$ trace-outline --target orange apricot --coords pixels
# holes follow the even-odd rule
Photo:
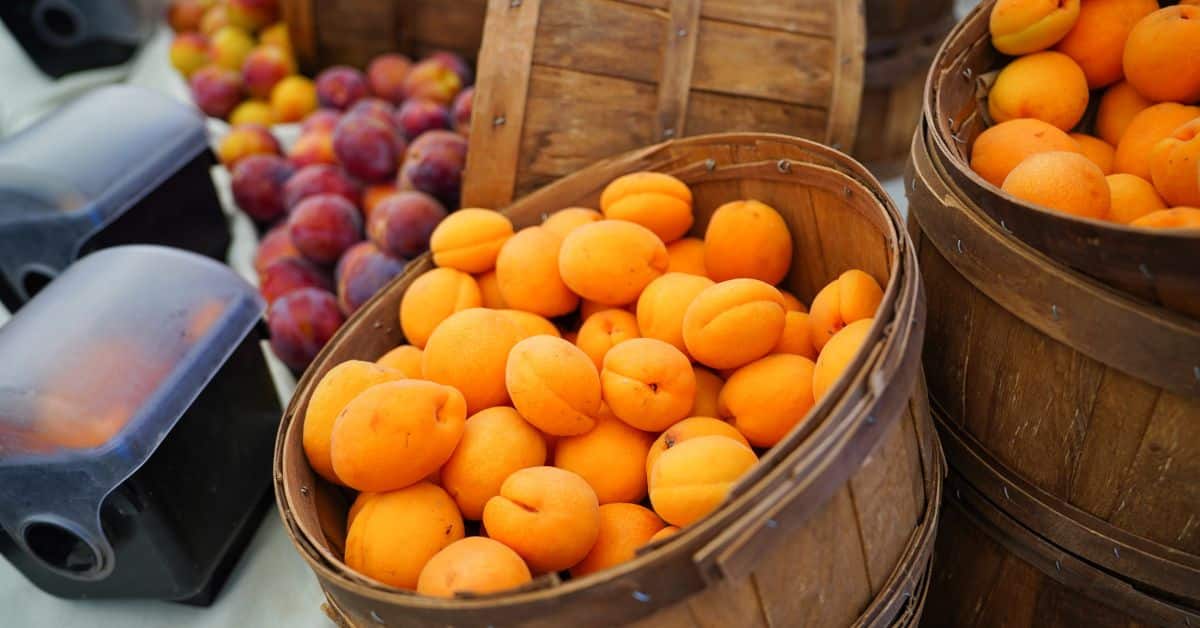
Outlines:
[[[394,348],[376,360],[377,365],[398,371],[408,378],[422,378],[421,364],[423,351],[412,345],[405,344]]]
[[[333,426],[330,448],[333,471],[343,483],[360,491],[380,492],[400,489],[418,482],[438,469],[450,456],[462,437],[466,415],[466,404],[461,393],[454,388],[423,380],[404,379],[374,385],[355,396],[342,410]]]
[[[390,586],[411,590],[417,587],[421,572],[431,558],[447,546],[465,537],[463,521],[453,501],[440,487],[427,483],[419,483],[400,490],[375,495],[363,504],[350,525],[346,545],[345,562],[351,569]]]
[[[874,321],[873,319],[863,319],[850,324],[834,335],[818,357],[813,370],[812,395],[818,402],[833,386],[841,375],[858,354],[859,350],[865,342]]]
[[[865,272],[854,269],[843,273],[819,292],[812,302],[809,321],[811,328],[811,340],[816,350],[820,351],[834,334],[847,325],[861,319],[874,317],[884,295],[877,281]]]
[[[531,581],[532,577],[528,567],[517,553],[502,543],[486,537],[467,537],[451,543],[429,559],[420,573],[416,589],[419,594],[437,597],[452,598],[457,593],[483,594],[515,588]]]
[[[693,370],[696,381],[696,394],[689,416],[717,416],[718,400],[720,391],[724,383],[723,379],[711,371],[701,366],[693,365]]]
[[[1114,172],[1133,174],[1147,180],[1152,180],[1150,161],[1154,147],[1161,141],[1169,136],[1178,128],[1193,119],[1200,116],[1200,107],[1187,106],[1171,102],[1164,102],[1149,107],[1138,113],[1130,122],[1117,147],[1114,160]]]
[[[481,295],[481,303],[482,307],[494,309],[505,309],[509,307],[504,299],[500,290],[496,271],[494,269],[476,276],[475,276]]]
[[[1151,153],[1150,166],[1153,183],[1167,203],[1177,206],[1200,206],[1200,116],[1181,126],[1156,145]]]
[[[516,328],[521,339],[538,335],[545,335],[561,337],[561,333],[555,325],[545,317],[527,311],[512,309],[497,310],[512,322]]]
[[[613,309],[614,306],[586,299],[581,299],[579,310],[579,321],[585,321],[593,315],[599,312],[609,309]],[[636,301],[619,307],[619,309],[623,309],[632,313],[634,312],[636,305]]]
[[[602,220],[604,215],[593,209],[574,207],[558,211],[548,216],[541,226],[542,228],[561,239],[565,237],[577,227]]]
[[[594,491],[582,477],[569,471],[552,467],[542,466],[516,471],[505,480],[498,495],[489,500],[484,509],[483,524],[488,536],[512,548],[525,560],[536,574],[566,569],[580,562],[592,548],[599,534],[600,518],[598,501]]]
[[[807,306],[791,293],[785,290],[780,290],[780,293],[784,300],[786,312],[808,312]]]
[[[603,191],[601,197],[601,210],[606,218],[634,222],[652,231],[665,243],[679,239],[689,230],[693,222],[692,193],[686,184],[671,175],[648,171],[628,174],[613,180]]]
[[[452,268],[468,273],[482,273],[492,269],[502,246],[515,233],[511,221],[501,213],[485,209],[467,208],[451,213],[433,231],[430,238],[430,249],[435,265]]]
[[[993,7],[989,19],[989,28],[994,48],[1008,55],[1023,55],[1050,48],[1063,38],[1074,26],[1080,14],[1080,0],[999,0]]]
[[[1079,153],[1059,152],[1033,154],[1010,173],[1001,187],[1004,191],[1022,200],[1067,214],[1094,219],[1107,219],[1111,200],[1105,176],[1098,166]]]
[[[1080,133],[1069,134],[1079,145],[1083,155],[1098,166],[1103,174],[1107,176],[1112,173],[1113,160],[1115,156],[1115,147],[1100,139]]]
[[[801,422],[815,403],[811,384],[815,365],[810,359],[795,354],[774,354],[740,368],[725,382],[719,401],[720,418],[726,419],[755,446],[770,447],[781,441],[793,427]]]
[[[1200,208],[1186,207],[1176,207],[1169,209],[1161,210],[1145,215],[1129,224],[1133,226],[1155,229],[1184,229],[1193,230],[1200,229]]]
[[[357,515],[362,509],[368,501],[376,496],[380,495],[380,493],[360,492],[352,503],[348,511],[346,524],[347,530],[352,526]]]
[[[733,484],[757,462],[757,457],[751,449],[726,436],[700,436],[686,441],[668,449],[660,455],[650,474],[649,487],[650,501],[656,513],[665,521],[675,526],[684,527],[700,519],[718,508],[732,489]]]
[[[719,207],[712,216],[706,229],[704,242],[705,266],[712,280],[721,281],[737,278],[753,278],[775,285],[787,275],[792,257],[792,243],[791,234],[782,216],[773,208],[754,199],[727,203]]]
[[[1094,124],[1096,135],[1114,147],[1118,145],[1133,118],[1143,110],[1155,104],[1139,94],[1126,80],[1108,87],[1100,99]]]
[[[707,271],[705,265],[704,241],[698,238],[687,237],[677,240],[667,245],[668,261],[667,273],[675,272],[703,276],[707,276]]]
[[[559,273],[558,258],[562,239],[541,227],[528,227],[519,231],[504,243],[495,262],[498,282],[502,297],[509,307],[549,317],[559,316],[571,312],[578,306],[579,297],[568,288]]]
[[[583,560],[570,569],[572,577],[580,577],[606,569],[631,560],[635,557],[637,549],[649,542],[665,525],[657,515],[648,509],[633,503],[611,503],[601,505],[599,509],[600,520],[599,533],[594,545]]]
[[[580,349],[564,339],[543,335],[525,338],[514,345],[508,357],[505,369],[505,382],[508,392],[517,411],[538,429],[549,434],[567,436],[585,433],[594,427],[601,400],[601,386],[599,374],[590,357]]]
[[[666,342],[649,338],[635,338],[613,346],[605,356],[600,377],[604,399],[612,413],[626,423],[641,430],[657,432],[686,417],[694,402],[696,386],[694,371],[688,358],[680,351]]]
[[[1144,17],[1134,26],[1125,42],[1123,58],[1123,67],[1126,78],[1140,93],[1152,101],[1161,102],[1193,103],[1200,100],[1200,6],[1182,6],[1165,7]]]
[[[697,295],[709,287],[713,286],[714,282],[706,277],[682,273],[667,273],[650,282],[637,300],[637,325],[643,337],[654,338],[668,343],[687,354],[682,330],[684,317],[688,307]]]
[[[631,339],[641,337],[636,317],[628,311],[620,309],[608,309],[593,314],[585,320],[579,330],[575,344],[590,357],[598,370],[602,368],[604,356],[615,345]]]
[[[331,460],[330,443],[335,421],[346,405],[360,393],[377,384],[401,379],[405,376],[398,371],[368,362],[350,359],[332,368],[319,380],[309,400],[303,423],[303,447],[311,467],[321,476],[330,482],[341,483],[334,471]]]
[[[784,300],[779,291],[767,283],[754,279],[741,278],[724,281],[707,288],[693,299],[684,316],[683,335],[686,347],[691,356],[702,364],[717,369],[726,369],[741,366],[765,355],[776,345],[783,331],[785,320]]]
[[[652,536],[647,542],[647,544],[658,542],[677,534],[681,529],[676,526],[668,525]]]
[[[1123,75],[1122,59],[1126,41],[1130,32],[1141,19],[1159,9],[1156,0],[1087,0],[1080,5],[1078,18],[1072,28],[1057,44],[1056,50],[1069,56],[1078,63],[1087,78],[1089,88],[1096,89],[1120,81]]]
[[[1159,195],[1153,184],[1135,175],[1119,173],[1110,175],[1106,178],[1109,188],[1111,201],[1108,218],[1114,222],[1126,224],[1148,214],[1168,207]]]
[[[786,313],[784,329],[772,353],[779,354],[783,353],[799,355],[815,361],[818,352],[814,345],[812,327],[809,314],[804,312],[790,311]]]
[[[602,410],[597,414],[596,427],[584,434],[559,438],[554,453],[554,466],[577,474],[586,480],[595,492],[600,504],[619,502],[638,502],[645,498],[647,477],[644,471],[645,460],[654,440],[654,435],[637,429],[618,419],[609,412]]]
[[[562,243],[559,255],[559,268],[562,279],[570,289],[585,299],[613,306],[620,306],[633,302],[649,282],[666,271],[668,260],[665,245],[655,233],[638,224],[621,220],[606,220],[583,225],[570,232]]]
[[[1030,118],[1022,118],[1001,123],[987,129],[977,137],[972,147],[970,164],[972,169],[988,182],[999,187],[1014,167],[1030,155],[1050,151],[1081,151],[1079,145],[1065,132],[1044,122]]]
[[[502,406],[484,409],[468,418],[459,445],[441,468],[441,483],[456,503],[466,519],[477,520],[481,518],[486,502],[499,493],[503,481],[516,470],[547,464],[547,446],[541,433],[526,421],[511,407]]]
[[[479,308],[482,304],[482,297],[477,283],[471,275],[451,268],[435,268],[416,278],[402,297],[399,313],[401,328],[409,343],[419,348],[424,348],[435,328],[452,314],[471,308]]]
[[[509,405],[509,398],[505,384],[505,368],[510,351],[525,334],[504,311],[473,308],[452,314],[435,329],[426,345],[422,358],[423,378],[459,389],[465,399],[468,412],[472,414],[489,407]]]
[[[735,440],[750,449],[750,444],[739,430],[731,424],[710,416],[693,416],[676,423],[661,433],[651,446],[645,458],[645,474],[648,479],[656,463],[662,453],[675,446],[690,439],[705,436],[723,436]]]
[[[1034,118],[1066,131],[1078,124],[1087,108],[1089,97],[1087,81],[1083,71],[1075,61],[1062,53],[1047,51],[1021,57],[1011,62],[1000,71],[988,95],[988,111],[994,121],[998,123],[1021,118]]]

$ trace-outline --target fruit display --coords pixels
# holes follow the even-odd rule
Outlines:
[[[503,213],[467,208],[446,216],[428,238],[434,268],[414,279],[399,303],[399,323],[407,342],[374,361],[343,361],[317,380],[303,420],[303,451],[318,476],[359,493],[348,515],[345,560],[348,567],[385,584],[431,596],[490,593],[517,587],[544,573],[579,578],[631,560],[643,545],[662,542],[720,507],[734,484],[799,423],[854,360],[884,296],[874,276],[850,269],[819,291],[810,307],[777,286],[792,269],[793,245],[780,212],[756,200],[733,201],[717,208],[702,239],[683,237],[693,225],[693,196],[689,186],[669,175],[642,171],[615,179],[603,190],[599,210],[569,207],[518,231]],[[407,207],[429,206],[431,200],[394,196],[377,204],[370,219],[372,233]],[[284,247],[275,235],[271,249]]]
[[[991,125],[975,141],[970,153],[970,167],[990,184],[1023,201],[1074,216],[1151,229],[1200,229],[1200,7],[1191,2],[1161,8],[1156,0],[1073,0],[1055,3],[1030,0],[999,0],[992,9],[989,23],[992,45],[1001,53],[1014,56],[996,75],[986,99]]]

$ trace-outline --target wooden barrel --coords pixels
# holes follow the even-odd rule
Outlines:
[[[545,184],[603,158],[672,137],[731,131],[773,132],[812,139],[845,151],[853,146],[862,90],[864,26],[860,2],[853,0],[778,0],[770,2],[745,2],[734,0],[490,0],[480,60],[463,197],[467,206],[499,207]]]
[[[925,359],[932,405],[952,472],[927,621],[930,626],[1200,626],[1200,322],[1133,298],[1061,264],[1024,243],[990,219],[934,157],[933,132],[916,135],[908,181],[910,227],[929,298]]]
[[[475,60],[480,47],[486,11],[486,0],[455,0],[451,2],[440,0],[280,0],[282,15],[288,26],[291,45],[302,70],[311,74],[331,65],[343,64],[362,68],[376,55],[387,52],[399,52],[418,58],[436,50],[447,50],[458,53],[468,60]]]
[[[951,32],[935,59],[926,96],[926,115],[932,131],[932,156],[964,195],[1012,234],[1057,261],[1128,293],[1200,320],[1200,236],[1195,232],[1151,230],[1072,216],[1040,208],[1021,201],[991,185],[969,168],[969,154],[975,138],[988,126],[985,117],[989,73],[999,69],[1008,60],[991,46],[988,27],[989,15],[995,0],[984,0]]]
[[[290,537],[319,580],[327,596],[327,611],[344,625],[433,626],[837,626],[914,626],[920,617],[944,470],[929,415],[919,356],[924,317],[924,304],[912,247],[896,210],[877,182],[859,165],[824,146],[784,136],[731,134],[672,141],[599,162],[504,209],[517,227],[535,224],[562,207],[596,205],[603,186],[619,175],[642,170],[669,172],[689,184],[695,197],[696,234],[702,234],[716,206],[750,196],[779,209],[795,241],[795,259],[784,285],[805,300],[849,267],[863,268],[886,286],[878,316],[862,352],[835,386],[781,443],[768,451],[716,512],[620,566],[582,578],[561,581],[554,575],[541,577],[524,590],[483,597],[434,599],[387,587],[347,569],[340,551],[347,500],[315,477],[302,451],[302,418],[315,383],[333,366],[347,359],[374,359],[403,340],[397,319],[398,303],[413,279],[433,266],[428,256],[422,257],[355,314],[307,370],[281,423],[274,462],[277,502]]]
[[[921,118],[925,83],[929,67],[943,37],[955,25],[953,0],[866,0],[865,7],[867,39],[862,97],[855,142],[851,154],[866,165],[879,177],[899,176],[908,157],[913,134]]]

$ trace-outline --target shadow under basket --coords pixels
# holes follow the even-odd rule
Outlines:
[[[346,495],[317,479],[306,461],[301,443],[303,417],[315,384],[332,367],[347,359],[373,360],[403,341],[397,318],[399,300],[415,278],[433,266],[428,255],[420,258],[352,317],[304,375],[279,429],[275,461],[276,495],[286,529],[327,595],[326,611],[342,625],[457,626],[913,626],[920,620],[939,505],[943,464],[930,419],[920,361],[924,322],[924,299],[912,247],[892,202],[863,167],[830,148],[795,138],[761,134],[727,134],[671,141],[596,163],[505,208],[516,227],[538,224],[549,214],[570,206],[597,206],[601,189],[617,176],[641,170],[668,172],[688,183],[694,193],[696,221],[691,235],[701,235],[718,205],[751,197],[779,209],[795,242],[791,271],[783,285],[805,301],[844,270],[860,267],[886,286],[883,303],[862,351],[827,396],[736,485],[720,509],[668,539],[647,547],[634,560],[586,577],[567,580],[547,575],[516,591],[480,597],[430,598],[388,587],[348,569],[338,549],[345,533]]]
[[[983,76],[1002,67],[1009,59],[992,48],[988,27],[989,14],[996,0],[985,0],[950,33],[934,61],[925,94],[925,118],[932,132],[930,152],[934,161],[943,168],[962,194],[1009,233],[1053,259],[1117,289],[1200,320],[1200,232],[1155,230],[1068,215],[1025,203],[985,181],[969,167],[970,152],[976,138],[988,127],[985,119],[987,83]]]

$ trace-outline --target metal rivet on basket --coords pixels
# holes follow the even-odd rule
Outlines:
[[[1139,270],[1148,280],[1153,278],[1152,274],[1146,264],[1142,263],[1143,264],[1139,264]]]
[[[1120,559],[1120,557],[1119,548],[1115,547],[1113,547],[1113,553],[1115,557],[1115,558]]]
[[[839,142],[835,142],[831,144],[831,147],[837,150],[841,150],[843,145]]]
[[[791,168],[790,162],[786,160],[782,159],[777,162],[777,168],[780,173],[789,173]]]
[[[704,165],[707,171],[712,172],[716,167],[716,161],[710,158],[705,160]]]
[[[777,520],[773,519],[768,519],[766,522],[766,527],[771,528],[773,529],[778,527],[778,523]]]
[[[306,486],[301,486],[300,489],[300,493],[305,496],[308,496],[310,492],[309,488]]]
[[[384,625],[385,623],[381,616],[377,612],[372,610],[370,613],[372,620],[381,625]],[[518,2],[521,0],[514,0],[514,2]]]
[[[493,121],[493,126],[501,126],[505,124],[506,120],[505,116],[496,116]]]
[[[956,241],[956,246],[958,253],[962,254],[964,252],[961,239],[960,239]]]
[[[1058,321],[1060,317],[1059,310],[1057,305],[1052,304],[1051,310],[1052,316],[1055,321]]]
[[[662,133],[663,136],[669,138],[674,136],[676,131],[672,128],[665,128]]]
[[[676,32],[676,33],[678,37],[685,37],[687,34],[687,30],[682,28]]]
[[[1007,232],[1011,234],[1012,233],[1011,229],[1008,228],[1005,221],[1002,218],[1000,222],[1002,228]]]
[[[1056,570],[1061,571],[1062,569],[1060,560],[1056,559],[1055,564]]]
[[[966,81],[971,81],[973,78],[973,70],[969,67],[963,69],[962,75]]]
[[[1200,366],[1194,366],[1193,368],[1193,372],[1194,378],[1198,381],[1200,381]]]
[[[1002,487],[1003,493],[1006,499],[1011,500],[1007,486],[1007,485],[1003,486]]]
[[[376,321],[372,324],[373,328],[377,330],[381,328],[382,327],[382,323],[380,321]]]
[[[639,591],[633,591],[632,596],[637,602],[647,603],[651,601],[651,596],[643,592]]]
[[[961,493],[960,491],[957,487],[955,490],[955,498],[961,501]]]

